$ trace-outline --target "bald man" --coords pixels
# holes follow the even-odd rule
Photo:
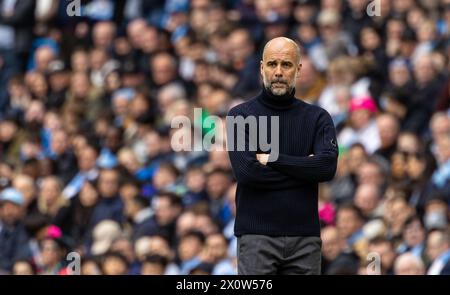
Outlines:
[[[238,273],[245,275],[286,274],[320,274],[321,256],[320,228],[318,214],[318,183],[332,180],[336,171],[338,152],[336,133],[331,116],[322,108],[308,104],[294,97],[295,91],[294,86],[301,70],[301,61],[300,50],[295,41],[282,37],[270,40],[265,46],[260,68],[264,88],[259,95],[231,109],[227,117],[228,147],[229,155],[235,177],[237,181],[235,234],[238,238]],[[278,143],[275,147],[271,144],[271,151],[259,144],[254,148],[254,138],[266,136],[268,142]],[[244,117],[245,126],[237,126],[238,133],[234,134],[235,125],[228,124]],[[278,124],[262,128],[265,122],[272,122],[273,117],[278,119]],[[257,128],[252,128],[251,123],[255,117]],[[245,146],[233,146],[240,142],[244,142]],[[245,140],[237,140],[239,136],[243,136]]]

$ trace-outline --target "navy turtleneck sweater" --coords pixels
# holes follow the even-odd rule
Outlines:
[[[279,116],[279,157],[265,166],[257,161],[256,154],[264,152],[249,151],[249,138],[256,136],[255,132],[249,132],[248,128],[235,132],[234,140],[236,144],[239,134],[245,134],[246,151],[228,151],[232,167],[237,183],[236,203],[237,213],[235,225],[235,235],[254,234],[273,236],[320,236],[320,228],[318,214],[318,183],[328,181],[334,177],[337,165],[338,151],[335,128],[329,114],[322,108],[308,104],[294,97],[295,91],[283,96],[274,96],[265,89],[256,97],[231,109],[228,115],[234,117],[241,116],[245,118],[249,116],[268,116],[267,122],[271,122],[270,116]],[[270,125],[267,137],[270,144]]]

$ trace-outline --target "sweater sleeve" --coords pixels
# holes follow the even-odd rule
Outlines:
[[[256,157],[257,152],[250,149],[251,136],[255,136],[253,134],[249,134],[248,130],[237,129],[237,132],[233,132],[234,143],[241,136],[245,136],[245,147],[244,151],[240,151],[232,147],[228,147],[228,151],[233,173],[238,183],[256,188],[273,190],[286,189],[298,187],[302,185],[302,181],[296,179],[292,177],[279,172],[272,168],[261,164]],[[228,116],[230,117],[245,116],[238,112],[236,108],[231,110]]]
[[[321,112],[317,121],[315,131],[313,153],[315,155],[308,157],[294,156],[280,153],[278,159],[272,162],[269,160],[268,166],[282,173],[293,177],[298,180],[312,182],[324,182],[332,180],[335,175],[337,167],[338,147],[336,136],[336,131],[331,118],[329,114],[325,112]]]

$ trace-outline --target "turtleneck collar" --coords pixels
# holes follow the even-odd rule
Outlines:
[[[288,109],[292,107],[295,103],[297,100],[295,97],[295,88],[289,93],[284,94],[286,95],[278,96],[274,95],[268,91],[264,86],[261,94],[258,98],[259,101],[265,105],[270,108],[279,110]]]

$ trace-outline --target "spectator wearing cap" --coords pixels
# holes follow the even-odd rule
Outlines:
[[[10,272],[14,260],[19,259],[25,253],[28,239],[22,223],[24,200],[23,196],[18,190],[11,188],[6,188],[0,192],[0,272]]]
[[[48,66],[46,71],[46,75],[48,80],[49,89],[49,93],[46,105],[48,109],[56,108],[57,109],[61,108],[64,103],[70,83],[70,76],[65,64],[62,60],[53,60]]]
[[[352,98],[349,109],[350,115],[349,121],[350,125],[341,131],[338,137],[338,143],[344,147],[349,147],[355,143],[362,143],[369,154],[373,154],[380,146],[380,138],[378,128],[374,117],[377,111],[376,105],[374,101],[371,97],[362,97]]]
[[[119,238],[122,232],[120,225],[116,222],[112,220],[104,220],[99,223],[93,228],[92,233],[92,243],[90,248],[89,253],[95,256],[106,254],[110,249],[114,241]]]
[[[47,234],[41,242],[40,240],[40,259],[38,267],[38,274],[43,275],[64,275],[68,274],[68,270],[66,267],[65,253],[71,248],[64,239],[61,231],[58,227],[54,226],[50,226],[47,230]]]

